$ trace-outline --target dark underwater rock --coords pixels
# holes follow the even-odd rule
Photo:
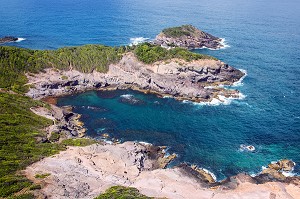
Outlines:
[[[2,38],[0,38],[0,44],[1,44],[9,42],[14,42],[18,40],[18,38],[10,36],[6,36]]]

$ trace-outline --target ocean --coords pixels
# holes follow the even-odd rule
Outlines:
[[[195,164],[212,172],[220,179],[242,172],[257,173],[270,162],[285,158],[291,159],[297,163],[293,174],[300,174],[300,59],[300,1],[294,0],[281,1],[277,0],[231,0],[213,1],[192,0],[188,1],[180,0],[151,1],[125,0],[121,1],[111,0],[59,0],[55,1],[19,0],[0,1],[0,37],[9,35],[26,39],[20,42],[4,44],[35,49],[54,49],[65,46],[74,46],[86,44],[102,44],[112,46],[127,45],[133,42],[153,39],[163,28],[185,24],[192,24],[200,29],[226,40],[228,47],[220,50],[199,49],[194,52],[212,55],[234,67],[248,71],[247,75],[240,85],[234,88],[241,91],[246,98],[219,105],[204,105],[187,102],[180,102],[170,98],[158,98],[153,95],[146,95],[130,90],[106,92],[91,91],[73,96],[64,97],[59,100],[59,105],[74,105],[76,112],[83,114],[82,119],[88,129],[88,135],[97,138],[104,133],[123,141],[133,140],[168,146],[168,153],[175,152],[178,156],[171,166],[184,162]],[[239,150],[241,144],[256,146],[253,152]]]

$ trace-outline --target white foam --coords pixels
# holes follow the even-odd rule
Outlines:
[[[113,144],[113,142],[108,140],[104,140],[105,143],[111,145]]]
[[[143,43],[149,40],[149,38],[140,37],[136,37],[134,38],[130,38],[130,45],[129,43],[130,46],[135,45],[139,45],[137,44]]]
[[[139,141],[141,142],[137,142],[139,143],[146,146],[151,146],[152,144],[147,142]]]
[[[242,82],[248,74],[247,75],[247,71],[243,69],[238,69],[241,71],[245,74],[245,75],[238,80],[238,81],[233,83],[232,87],[236,87],[243,86],[243,82]]]
[[[218,43],[220,43],[220,47],[219,45],[216,49],[214,48],[209,48],[205,46],[204,46],[200,48],[195,48],[198,49],[203,49],[216,50],[225,49],[230,47],[231,46],[227,43],[225,38],[219,38],[222,40]]]
[[[218,98],[214,98],[209,102],[201,102],[199,103],[193,102],[194,105],[205,105],[212,106],[225,105],[229,105],[235,100],[241,100],[245,99],[246,96],[240,92],[238,95],[238,97],[226,97],[222,95],[218,95]],[[186,103],[188,102],[183,102]]]
[[[119,96],[123,98],[130,99],[134,97],[134,96],[130,94],[126,94]]]
[[[210,171],[204,168],[201,168],[202,170],[210,174],[215,181],[217,181],[217,179],[215,175],[213,175],[215,174]]]
[[[266,169],[268,168],[266,166],[262,166],[262,171]]]
[[[292,177],[297,175],[298,174],[291,171],[289,172],[283,171],[282,174],[286,177]]]
[[[26,40],[26,38],[17,38],[19,39],[14,42],[20,42]]]
[[[225,49],[230,47],[231,46],[227,44],[229,43],[227,43],[225,38],[221,38],[220,44],[223,46],[218,49]]]

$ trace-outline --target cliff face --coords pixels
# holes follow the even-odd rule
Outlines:
[[[212,49],[218,49],[224,46],[221,43],[221,39],[203,31],[202,31],[191,25],[183,25],[185,26],[164,29],[159,35],[157,35],[154,41],[155,44],[160,45],[164,47],[180,47],[189,49],[202,48],[204,47]]]
[[[188,62],[183,60],[175,59],[164,61],[156,62],[150,65],[145,64],[137,60],[133,53],[126,53],[123,57],[117,64],[110,64],[108,74],[95,72],[88,74],[82,73],[74,70],[66,71],[61,71],[48,69],[47,73],[41,73],[37,75],[28,75],[29,83],[34,85],[26,95],[35,98],[41,98],[49,96],[56,96],[64,94],[68,94],[89,89],[95,89],[111,87],[118,89],[123,89],[130,88],[147,92],[152,92],[161,95],[168,95],[182,100],[186,99],[198,102],[206,101],[210,101],[220,95],[228,97],[233,97],[237,98],[239,94],[238,91],[227,90],[215,87],[207,87],[210,86],[216,86],[220,84],[231,84],[239,80],[245,74],[240,71],[220,61],[212,60],[199,60]]]

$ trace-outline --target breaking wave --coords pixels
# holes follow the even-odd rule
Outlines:
[[[139,45],[137,44],[143,43],[150,40],[149,39],[149,38],[140,37],[136,37],[134,38],[130,38],[130,45],[129,43],[130,46],[135,45]]]
[[[14,42],[20,42],[26,40],[26,38],[18,38],[18,40]]]

